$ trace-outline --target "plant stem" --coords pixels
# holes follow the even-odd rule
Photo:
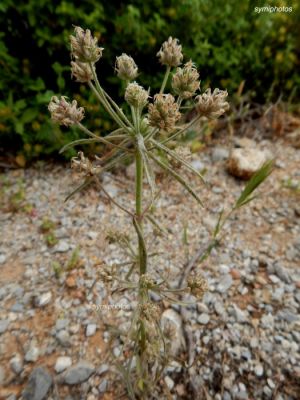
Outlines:
[[[138,244],[139,266],[140,271],[140,275],[145,274],[147,269],[146,262],[146,257],[143,240],[141,236],[143,229],[143,222],[142,201],[143,179],[143,162],[141,153],[139,149],[137,149],[135,158],[136,168],[136,220],[137,226],[139,230]]]
[[[162,85],[160,90],[160,94],[162,94],[164,91],[165,87],[167,83],[168,78],[171,70],[171,67],[169,66],[167,66],[166,72],[164,77]]]

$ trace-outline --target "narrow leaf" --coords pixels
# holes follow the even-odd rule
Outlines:
[[[203,204],[198,196],[195,192],[191,187],[190,185],[186,183],[184,179],[167,165],[158,158],[151,153],[149,153],[150,157],[162,168],[169,172],[173,177],[175,179],[194,197],[199,204],[203,207]]]
[[[235,209],[239,208],[247,203],[253,199],[255,197],[253,197],[249,199],[250,196],[255,189],[271,174],[273,165],[273,160],[271,160],[264,163],[264,164],[252,177],[249,181],[236,202],[234,208]]]
[[[76,140],[67,144],[61,148],[59,152],[60,154],[64,152],[70,148],[74,148],[72,147],[83,144],[88,144],[99,141],[95,138],[90,138],[92,139],[82,139]]]
[[[64,202],[66,202],[71,198],[77,193],[81,191],[90,185],[93,179],[94,178],[90,177],[86,179],[84,183],[79,186],[73,191],[65,198]]]
[[[162,144],[153,139],[150,141],[158,148],[162,150],[168,154],[176,160],[182,164],[188,169],[194,173],[205,183],[204,177],[188,162],[181,157],[174,151],[170,149]]]

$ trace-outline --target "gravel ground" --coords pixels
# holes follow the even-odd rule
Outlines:
[[[68,168],[40,163],[36,168],[4,172],[1,177],[0,297],[1,301],[0,332],[0,399],[116,399],[116,383],[107,350],[111,335],[107,323],[113,322],[126,329],[136,300],[125,293],[110,296],[101,277],[104,266],[124,261],[124,257],[119,248],[105,239],[108,229],[124,229],[135,236],[127,217],[93,188],[64,203],[65,196],[79,180]],[[163,383],[168,389],[171,397],[159,397],[178,399],[300,399],[300,228],[299,223],[300,151],[281,141],[274,143],[265,140],[258,145],[271,151],[277,157],[274,172],[260,190],[262,195],[234,216],[226,225],[221,242],[210,258],[197,268],[209,281],[209,291],[200,303],[180,309],[164,302],[165,316],[183,323],[181,343],[187,342],[185,351],[192,366],[188,371],[175,362],[167,369]],[[193,165],[200,170],[205,169],[208,186],[204,187],[187,173],[186,178],[192,180],[205,204],[202,210],[175,182],[163,183],[164,191],[157,204],[155,216],[167,229],[167,236],[160,236],[147,224],[146,231],[151,252],[162,252],[162,256],[152,259],[150,270],[154,276],[170,271],[170,284],[176,285],[190,259],[208,241],[222,204],[229,207],[240,192],[244,183],[228,175],[224,165],[229,150],[220,145],[193,156]],[[130,208],[134,206],[132,168],[112,174],[106,174],[103,181],[107,190]],[[93,312],[91,304],[125,303],[128,308],[101,314]],[[121,354],[121,341],[113,340],[113,356]]]

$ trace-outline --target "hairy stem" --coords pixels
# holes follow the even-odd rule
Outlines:
[[[143,162],[141,152],[137,148],[135,160],[136,168],[136,222],[138,234],[138,245],[139,263],[140,275],[145,274],[147,269],[146,260],[145,245],[142,237],[143,229],[143,219],[142,202],[143,180]]]
[[[160,91],[160,95],[161,94],[163,93],[168,80],[169,75],[171,70],[171,67],[169,66],[167,66],[166,71],[162,84]]]

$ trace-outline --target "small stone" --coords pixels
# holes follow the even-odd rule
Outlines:
[[[264,371],[263,366],[261,364],[257,364],[254,368],[254,372],[257,377],[261,377],[263,375]]]
[[[38,307],[43,307],[50,303],[52,298],[52,294],[51,292],[47,292],[41,295],[36,297],[35,300],[35,306]]]
[[[229,150],[225,148],[219,147],[215,147],[212,152],[212,160],[213,162],[217,162],[225,160],[229,157]]]
[[[55,329],[58,331],[63,329],[67,327],[68,327],[69,323],[70,323],[69,319],[67,319],[61,318],[56,321]]]
[[[103,364],[96,370],[96,374],[100,376],[101,375],[105,373],[109,370],[109,365],[107,364]]]
[[[192,161],[189,163],[193,166],[194,170],[195,168],[196,170],[201,172],[201,171],[205,170],[205,165],[199,160],[197,159]]]
[[[24,400],[42,400],[48,398],[47,394],[49,390],[52,385],[52,378],[50,374],[46,369],[42,367],[38,367],[33,370],[29,378],[29,380],[22,394]]]
[[[248,314],[247,312],[242,310],[234,304],[233,303],[234,312],[234,316],[237,321],[237,322],[244,323],[248,321]]]
[[[88,238],[92,240],[95,240],[98,236],[98,232],[90,231],[87,233]]]
[[[54,251],[55,252],[61,252],[59,253],[67,252],[70,248],[69,244],[65,241],[61,241],[55,246]]]
[[[238,280],[241,278],[241,274],[239,270],[235,269],[231,269],[230,273],[233,279]]]
[[[101,383],[98,385],[98,389],[99,393],[105,393],[107,391],[108,387],[108,381],[107,379],[103,379]]]
[[[54,367],[55,371],[58,373],[59,373],[70,367],[72,364],[72,360],[70,357],[64,356],[62,356],[57,358],[56,363]]]
[[[229,274],[223,275],[219,282],[217,286],[217,291],[220,293],[224,293],[228,291],[232,285],[233,284],[233,280],[231,275]]]
[[[7,329],[9,325],[10,321],[8,320],[0,320],[0,334],[4,333]]]
[[[75,288],[77,285],[76,280],[74,276],[68,276],[65,282],[67,287],[70,288]]]
[[[205,325],[208,324],[209,320],[210,322],[210,316],[208,314],[204,313],[202,313],[202,315],[201,313],[197,319],[197,321],[201,324]]]
[[[84,382],[89,379],[89,377],[93,374],[95,370],[94,366],[90,363],[86,361],[80,361],[75,365],[67,370],[65,376],[64,381],[69,385],[78,384]]]
[[[18,375],[19,374],[22,372],[23,368],[23,362],[21,357],[20,354],[16,354],[10,361],[10,366],[14,373]]]
[[[5,263],[7,258],[6,257],[4,254],[0,254],[0,264],[4,264]]]
[[[228,170],[233,176],[244,179],[249,179],[253,174],[259,170],[266,161],[270,159],[270,155],[267,151],[257,149],[249,148],[235,148],[232,152],[227,166]]]
[[[32,343],[28,351],[26,352],[25,357],[25,361],[28,362],[36,362],[39,356],[39,351],[38,347],[37,347],[33,344]]]
[[[95,324],[88,324],[86,328],[86,336],[88,337],[92,336],[96,333],[97,325]]]
[[[60,330],[56,335],[57,340],[58,340],[61,345],[66,347],[70,346],[71,342],[70,334],[65,330]]]
[[[164,380],[169,390],[172,390],[173,389],[175,384],[173,380],[168,376],[165,376]]]

